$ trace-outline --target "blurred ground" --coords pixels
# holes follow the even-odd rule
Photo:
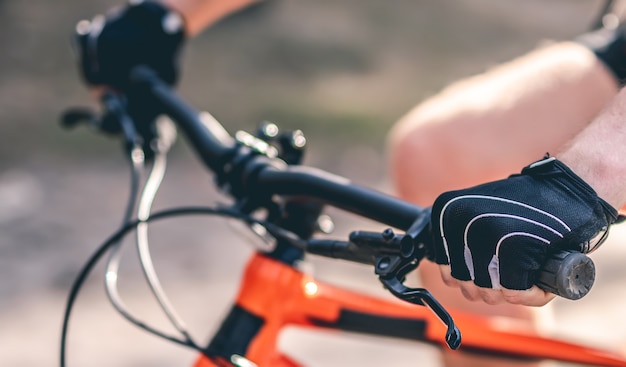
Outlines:
[[[180,92],[197,107],[209,110],[231,130],[254,127],[260,119],[276,120],[281,126],[302,128],[310,139],[308,163],[348,177],[357,182],[389,191],[385,178],[384,135],[393,122],[415,104],[457,78],[475,73],[533,48],[546,39],[568,39],[586,30],[601,2],[594,0],[570,0],[501,2],[497,0],[394,1],[346,0],[303,2],[276,0],[223,22],[188,43]],[[62,310],[71,281],[92,250],[116,227],[121,218],[128,182],[127,171],[116,142],[83,130],[67,133],[58,128],[57,117],[64,107],[91,103],[76,74],[68,41],[74,22],[112,7],[113,1],[39,0],[0,0],[0,153],[0,359],[3,366],[56,366]],[[235,292],[239,273],[251,249],[232,237],[221,221],[193,219],[157,225],[153,238],[156,265],[174,302],[198,339],[207,338]],[[103,295],[101,277],[93,276],[77,305],[70,333],[69,365],[88,366],[157,366],[190,365],[194,354],[136,330],[114,313]],[[623,243],[623,229],[616,227],[607,250],[594,254],[599,273],[596,287],[588,297],[575,303],[560,300],[555,303],[558,334],[600,345],[620,346],[626,338],[619,300],[624,299]],[[283,340],[284,346],[311,366],[400,364],[437,366],[435,349],[402,342],[358,336],[303,335],[291,330]],[[183,144],[179,141],[157,207],[210,203],[216,199],[210,176]],[[144,286],[130,250],[121,275],[122,292],[131,308],[158,324],[164,324]],[[369,268],[315,260],[320,277],[382,294]],[[336,213],[338,235],[370,224]]]

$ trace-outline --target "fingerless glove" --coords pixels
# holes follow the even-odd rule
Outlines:
[[[538,271],[551,252],[562,249],[570,249],[587,253],[599,245],[591,240],[608,231],[609,226],[617,219],[617,211],[598,196],[592,188],[563,163],[554,158],[546,158],[524,168],[521,172],[506,179],[485,184],[468,189],[444,193],[434,202],[431,221],[434,244],[432,258],[439,264],[450,264],[453,278],[465,281],[472,280],[477,286],[489,288],[528,289],[535,283]]]
[[[97,16],[91,22],[81,21],[76,28],[76,42],[78,59],[81,72],[86,82],[93,85],[101,84],[111,86],[123,90],[128,86],[130,72],[137,65],[148,65],[167,83],[175,84],[178,78],[179,52],[185,39],[183,18],[157,1],[134,1],[122,9],[112,12],[105,17]]]

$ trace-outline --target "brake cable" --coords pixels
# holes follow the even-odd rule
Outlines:
[[[145,330],[158,336],[165,337],[170,340],[178,340],[179,344],[188,345],[199,348],[190,335],[181,319],[176,313],[166,295],[156,274],[149,250],[147,224],[141,222],[137,227],[136,235],[137,250],[139,255],[141,267],[147,282],[161,309],[174,327],[185,339],[179,339],[149,326],[130,313],[124,303],[119,293],[117,283],[121,257],[121,242],[113,245],[106,265],[105,278],[105,290],[110,302],[119,313],[130,322]],[[138,220],[145,220],[149,217],[151,208],[166,171],[167,154],[176,137],[176,132],[174,127],[166,123],[167,120],[157,120],[156,126],[159,132],[152,148],[156,151],[148,177],[143,187],[139,200],[137,215]],[[127,114],[119,98],[113,112],[125,139],[131,167],[131,190],[124,218],[123,224],[131,221],[138,194],[138,188],[142,175],[142,170],[145,164],[145,155],[141,148],[142,145],[132,120]]]
[[[191,338],[184,325],[173,309],[165,294],[154,269],[147,240],[147,225],[143,223],[137,223],[137,247],[140,258],[140,263],[149,286],[156,298],[159,305],[174,327],[183,335],[184,339],[176,338],[149,326],[131,314],[121,298],[117,286],[118,273],[121,259],[121,240],[115,241],[109,246],[111,251],[106,264],[105,279],[105,288],[107,297],[115,309],[130,322],[146,331],[176,343],[198,350],[201,348]],[[126,112],[125,100],[122,96],[107,92],[102,99],[107,116],[99,119],[89,111],[84,111],[78,116],[66,116],[63,121],[65,125],[71,127],[82,121],[99,129],[105,129],[104,123],[116,125],[124,139],[125,149],[128,154],[130,165],[130,191],[122,223],[123,228],[132,221],[134,209],[139,195],[139,188],[145,163],[145,158],[140,137],[131,118]],[[166,166],[166,155],[175,139],[176,133],[174,126],[163,123],[159,124],[161,120],[156,122],[159,132],[154,149],[157,153],[153,162],[152,168],[144,186],[139,201],[137,218],[141,221],[146,221],[150,213],[150,209],[164,175]],[[73,302],[84,280],[79,276],[76,281],[76,286],[68,300],[67,319]],[[69,320],[64,319],[64,331],[62,337],[61,366],[65,366],[65,356],[66,324]],[[73,121],[66,121],[70,117],[74,117]],[[85,266],[87,276],[89,266]]]
[[[140,260],[141,267],[147,282],[161,309],[170,321],[173,326],[183,335],[186,341],[197,346],[190,335],[184,323],[175,311],[164,290],[158,278],[152,259],[149,248],[148,235],[148,225],[144,222],[137,225],[136,237],[137,249]],[[166,171],[167,155],[171,143],[162,144],[155,157],[150,175],[147,180],[138,205],[137,216],[138,219],[144,221],[148,219],[150,215],[151,208]],[[175,132],[174,128],[171,129]]]
[[[138,225],[167,218],[186,215],[216,215],[238,219],[250,224],[259,224],[268,227],[272,233],[279,234],[286,234],[286,230],[275,230],[271,224],[254,218],[229,207],[181,207],[161,211],[153,213],[150,217],[144,220],[135,219],[125,224],[109,237],[105,242],[101,244],[82,267],[71,288],[68,297],[63,319],[61,336],[60,351],[60,366],[65,367],[65,357],[67,346],[67,338],[70,315],[79,292],[90,274],[101,258],[113,247],[118,243],[131,231],[137,228]],[[196,345],[188,341],[182,340],[160,333],[154,333],[152,329],[138,319],[132,322],[142,328],[165,339],[190,348],[198,352],[202,353],[202,349]]]

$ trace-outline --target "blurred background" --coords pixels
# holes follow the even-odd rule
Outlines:
[[[273,120],[281,127],[302,129],[309,140],[307,163],[350,178],[359,183],[391,192],[386,176],[385,134],[392,124],[417,103],[457,79],[477,73],[522,54],[545,42],[570,39],[588,29],[604,2],[597,0],[446,0],[430,1],[333,0],[301,1],[271,0],[224,20],[187,43],[179,92],[197,108],[209,111],[231,131],[254,128],[260,120]],[[71,132],[60,129],[59,116],[67,106],[93,105],[78,76],[69,41],[75,23],[117,5],[118,1],[34,0],[0,0],[0,243],[0,359],[3,366],[58,366],[58,347],[63,308],[71,282],[90,254],[120,223],[128,189],[128,173],[119,142],[82,128]],[[187,219],[156,225],[152,240],[156,266],[173,301],[198,339],[206,340],[237,290],[238,275],[251,250],[219,220]],[[68,362],[73,366],[156,366],[191,365],[195,354],[137,330],[115,313],[102,292],[102,267],[98,268],[79,298],[71,324]],[[290,329],[280,343],[309,366],[328,366],[397,364],[438,366],[434,347],[368,337],[306,334]],[[615,323],[620,317],[619,301],[626,295],[619,283],[623,254],[598,252],[598,286],[591,295],[575,304],[560,300],[556,301],[558,334],[600,345],[620,346],[626,335]],[[173,150],[168,174],[156,206],[160,208],[188,204],[210,204],[218,198],[209,175],[182,141]],[[120,276],[121,290],[131,309],[151,323],[167,327],[143,282],[130,248]],[[385,296],[369,268],[314,259],[316,276]],[[372,224],[333,212],[340,235]]]

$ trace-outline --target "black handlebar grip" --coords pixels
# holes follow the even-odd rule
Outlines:
[[[537,285],[542,289],[568,299],[577,300],[585,296],[591,288],[595,279],[595,267],[593,262],[589,257],[582,253],[574,251],[563,251],[554,254],[546,262],[540,272],[538,279]]]

